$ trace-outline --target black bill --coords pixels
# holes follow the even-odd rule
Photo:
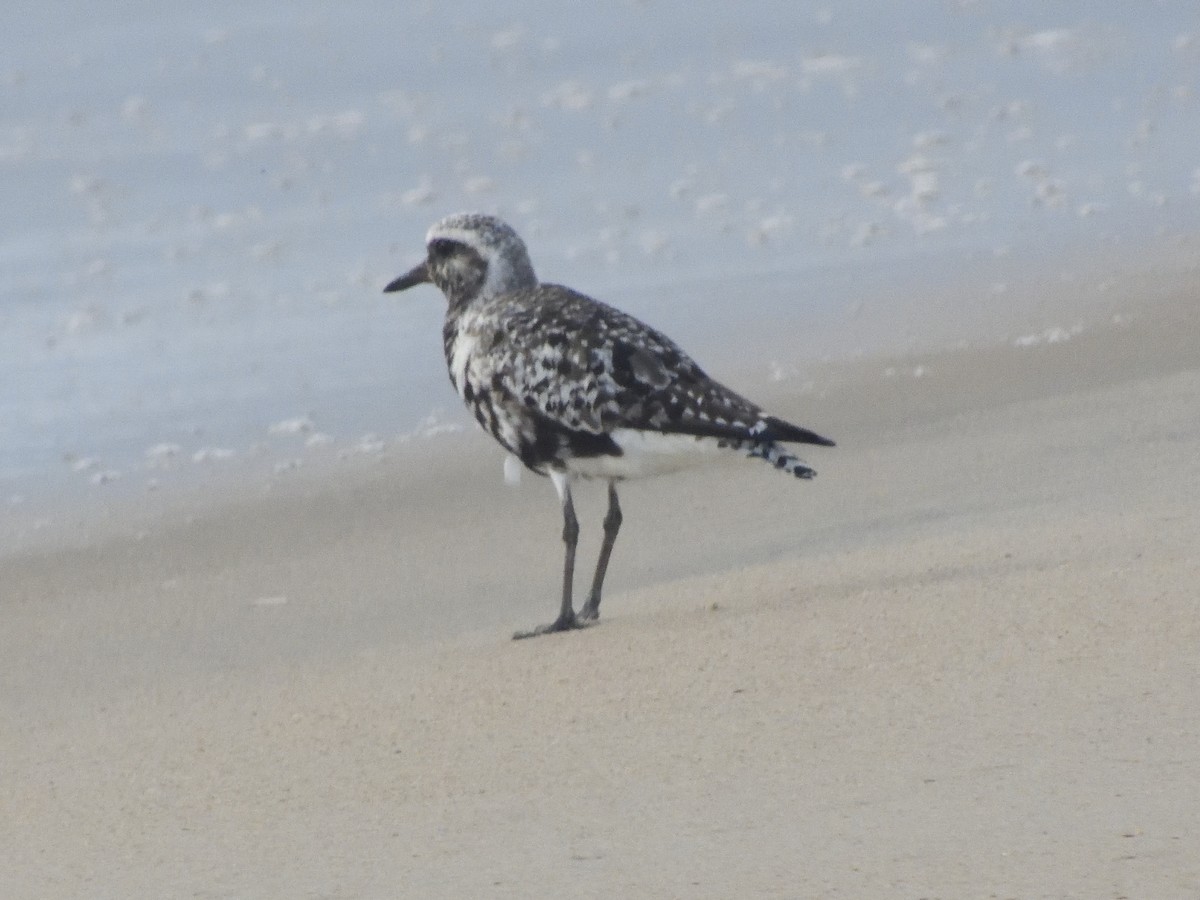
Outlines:
[[[428,283],[430,279],[426,263],[422,262],[406,273],[396,278],[384,288],[384,293],[402,291],[422,283]]]

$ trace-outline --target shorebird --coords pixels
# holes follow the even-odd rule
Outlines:
[[[451,382],[482,428],[529,469],[552,480],[561,503],[565,551],[560,609],[554,622],[514,634],[515,639],[584,627],[598,619],[604,577],[622,520],[616,485],[625,479],[673,471],[716,451],[733,451],[764,460],[782,472],[807,480],[817,473],[782,445],[793,442],[830,446],[835,442],[774,416],[711,378],[667,336],[624,312],[564,286],[539,282],[523,241],[509,225],[492,215],[466,213],[449,216],[431,226],[426,237],[427,258],[383,288],[385,292],[401,291],[429,282],[441,290],[448,304],[442,339]],[[606,479],[609,490],[602,545],[587,600],[577,614],[573,605],[573,575],[579,527],[572,500],[571,485],[577,479]]]

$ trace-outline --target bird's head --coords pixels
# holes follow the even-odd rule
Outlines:
[[[426,236],[427,256],[422,262],[387,285],[384,292],[402,291],[421,283],[431,283],[438,287],[452,304],[467,302],[480,297],[489,297],[537,285],[537,279],[523,241],[509,225],[494,216],[475,213],[463,213],[446,217],[432,226]]]

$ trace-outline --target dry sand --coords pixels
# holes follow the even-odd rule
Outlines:
[[[966,897],[1197,898],[1200,888],[1200,298],[1194,292],[1088,328],[1064,342],[979,349],[814,369],[815,391],[774,385],[774,408],[839,439],[838,449],[808,454],[822,477],[797,484],[748,461],[629,487],[602,624],[582,632],[513,644],[507,633],[553,615],[560,548],[553,490],[532,476],[517,492],[500,484],[500,456],[483,436],[450,436],[420,468],[412,456],[272,495],[220,501],[148,532],[3,560],[0,684],[4,697],[0,897]],[[599,491],[583,496],[584,568],[590,566],[602,508]]]

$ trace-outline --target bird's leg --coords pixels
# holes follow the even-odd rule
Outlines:
[[[565,550],[564,555],[561,605],[557,623],[566,626],[573,623],[574,615],[572,598],[573,588],[574,565],[579,531],[579,527],[570,492],[568,487],[563,505],[564,524],[562,535]]]
[[[603,522],[604,536],[588,599],[578,615],[582,621],[595,621],[598,617],[602,588],[610,556],[623,519],[614,482],[610,480],[608,488],[608,509]]]
[[[573,504],[569,482],[565,475],[552,474],[552,478],[561,498],[564,521],[562,536],[565,547],[563,570],[562,596],[559,616],[554,622],[536,627],[528,631],[518,631],[512,636],[515,640],[582,627],[586,624],[574,615],[572,595],[575,556],[579,531],[579,527]]]

